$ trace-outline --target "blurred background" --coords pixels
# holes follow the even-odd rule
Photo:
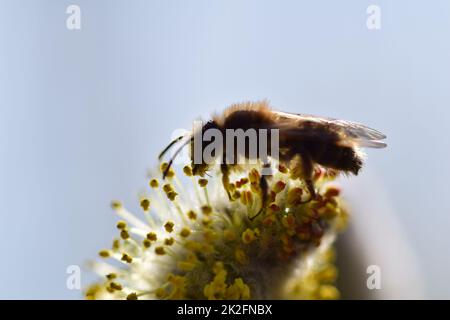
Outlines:
[[[387,134],[389,147],[383,150],[368,150],[368,160],[362,175],[342,182],[349,186],[344,193],[353,207],[354,223],[343,239],[354,234],[357,240],[347,241],[344,265],[364,256],[367,264],[381,265],[382,277],[381,297],[398,298],[409,297],[450,298],[450,235],[450,203],[448,199],[450,176],[450,147],[448,128],[450,93],[450,1],[318,1],[205,0],[173,1],[0,0],[0,215],[2,223],[0,242],[0,298],[80,299],[83,293],[66,287],[68,265],[84,265],[87,259],[96,257],[98,250],[109,245],[115,233],[115,217],[109,207],[111,199],[120,199],[131,209],[138,209],[138,192],[147,186],[146,171],[156,164],[156,155],[169,140],[174,129],[187,127],[199,116],[205,118],[234,102],[267,98],[275,108],[287,111],[309,113],[363,122]],[[68,5],[78,5],[81,10],[81,30],[69,30],[66,25]],[[377,5],[381,11],[381,30],[367,29],[367,7]],[[364,285],[366,276],[364,267],[353,276]],[[87,284],[94,278],[89,272],[82,272],[82,285]]]

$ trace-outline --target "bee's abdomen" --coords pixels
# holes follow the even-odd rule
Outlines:
[[[363,163],[361,158],[358,154],[353,148],[349,147],[340,146],[335,143],[318,143],[309,145],[307,149],[309,154],[314,161],[322,166],[347,172],[353,172],[356,176],[361,168]]]

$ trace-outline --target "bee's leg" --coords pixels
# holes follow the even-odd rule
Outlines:
[[[310,202],[310,201],[315,199],[316,197],[316,193],[314,185],[312,179],[307,179],[305,180],[306,186],[310,195],[309,199],[305,201],[305,203]]]
[[[226,163],[222,163],[221,165],[222,181],[223,186],[227,194],[230,201],[232,201],[233,200],[231,196],[230,189],[231,189],[230,185],[229,172],[229,167]]]
[[[259,211],[252,217],[248,218],[252,221],[253,220],[263,212],[266,208],[268,204],[268,193],[269,189],[267,179],[267,175],[262,173],[260,179],[259,183],[261,194],[261,207]],[[270,168],[270,165],[271,164],[267,163],[262,166],[266,169]]]
[[[310,157],[306,154],[302,154],[301,156],[302,162],[303,179],[306,185],[309,195],[309,199],[301,202],[303,203],[307,203],[311,201],[316,198],[316,194],[315,187],[313,182],[313,178],[314,170],[313,163]]]

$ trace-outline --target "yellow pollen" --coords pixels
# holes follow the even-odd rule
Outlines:
[[[173,245],[174,241],[174,238],[166,238],[164,242],[165,245],[169,246]]]
[[[120,230],[126,229],[127,225],[126,222],[122,221],[119,221],[117,224],[117,228]]]
[[[270,214],[268,215],[264,218],[263,222],[262,222],[264,226],[269,226],[274,225],[274,224],[277,220],[275,215],[274,214]]]
[[[259,193],[261,192],[259,182],[252,182],[250,186],[251,190],[255,193]]]
[[[162,164],[161,162],[160,168],[161,172],[163,172],[167,169],[168,165],[168,164],[167,162],[163,162]]]
[[[120,235],[120,237],[124,240],[126,240],[130,237],[128,231],[126,230],[121,230]]]
[[[122,205],[120,201],[112,201],[111,203],[111,207],[115,210],[122,208]]]
[[[248,259],[247,255],[244,250],[240,249],[242,248],[237,248],[235,251],[235,258],[240,264],[244,265],[248,264]]]
[[[109,251],[107,250],[102,250],[99,252],[99,256],[104,258],[108,258],[110,255]]]
[[[159,184],[158,180],[156,179],[151,179],[149,183],[150,187],[153,188],[158,188]]]
[[[171,191],[167,193],[167,197],[168,197],[170,201],[174,201],[177,195],[178,195],[175,191]]]
[[[212,242],[217,239],[217,235],[215,231],[208,229],[206,230],[205,230],[203,235],[204,239],[208,242]]]
[[[326,241],[324,235],[337,233],[343,227],[348,216],[340,196],[340,189],[329,185],[333,178],[327,170],[315,170],[311,179],[317,189],[317,197],[310,202],[301,160],[295,158],[285,166],[274,160],[274,175],[267,179],[267,195],[263,199],[260,166],[242,166],[230,173],[229,180],[221,182],[222,175],[219,170],[210,171],[214,178],[204,175],[209,166],[192,167],[186,164],[182,171],[187,178],[177,179],[173,168],[167,171],[168,163],[162,163],[159,170],[168,172],[165,181],[150,178],[147,182],[152,190],[138,198],[141,212],[147,223],[135,217],[118,201],[112,201],[111,206],[120,217],[116,225],[118,230],[111,250],[101,250],[98,254],[104,258],[115,258],[110,261],[105,260],[95,267],[104,273],[97,286],[90,286],[84,294],[90,299],[100,299],[105,298],[135,300],[146,298],[161,299],[257,299],[261,297],[279,297],[291,299],[339,299],[339,292],[335,286],[338,270],[333,261],[333,243]],[[273,272],[275,264],[289,265],[293,262],[309,259],[308,266],[292,279],[290,274],[278,276]],[[259,283],[260,278],[276,285],[278,280],[289,280],[277,290]],[[219,186],[218,197],[209,194]],[[191,183],[186,190],[184,179]],[[152,210],[157,216],[154,220],[151,214]],[[258,269],[257,275],[251,272]]]
[[[246,229],[242,234],[242,240],[244,244],[249,244],[255,240],[256,240],[256,236],[254,231],[250,229]]]
[[[209,226],[212,222],[212,219],[209,217],[207,216],[202,219],[202,223],[205,227]]]
[[[178,261],[177,264],[177,268],[183,271],[187,272],[193,270],[195,266],[195,264],[191,262],[185,261]]]
[[[202,247],[200,243],[196,241],[191,241],[189,240],[185,242],[184,245],[187,250],[193,251],[197,251],[197,252],[201,250],[201,246]]]
[[[252,183],[259,183],[260,179],[260,175],[258,171],[256,169],[252,169],[249,174],[249,181]]]
[[[279,171],[284,174],[287,173],[287,168],[283,165],[279,165],[278,168]]]
[[[118,291],[122,290],[122,285],[119,284],[114,282],[112,282],[110,283],[110,287],[112,290],[116,290]]]
[[[189,211],[188,211],[187,215],[189,219],[194,220],[196,220],[197,216],[195,212],[191,210]]]
[[[160,246],[155,248],[155,253],[158,255],[165,255],[166,253],[165,249],[163,248],[165,247]]]
[[[158,288],[155,292],[155,296],[159,299],[163,299],[166,295],[166,290],[165,292],[164,288]]]
[[[275,204],[271,204],[268,208],[268,212],[267,210],[268,215],[270,215],[274,213],[280,212],[281,208],[277,205],[274,203]]]
[[[197,263],[198,261],[197,255],[193,252],[188,252],[186,256],[186,261],[193,263]]]
[[[169,233],[173,232],[174,224],[173,222],[169,221],[165,223],[164,226],[165,230]]]
[[[340,192],[340,189],[336,187],[329,187],[326,191],[324,195],[325,198],[330,198],[339,196]]]
[[[240,180],[236,182],[236,188],[240,188],[248,183],[250,181],[246,178],[241,178]]]
[[[319,272],[318,277],[324,282],[330,283],[334,282],[337,278],[338,272],[337,268],[333,265],[329,265]]]
[[[183,167],[183,171],[185,175],[190,177],[191,175],[192,177],[192,168],[189,166],[187,165]]]
[[[136,293],[131,293],[127,295],[126,299],[129,300],[138,300],[138,297]]]
[[[286,182],[285,184],[283,181],[279,181],[274,185],[273,190],[276,193],[278,193],[284,190],[286,186]]]
[[[241,195],[240,199],[242,204],[244,205],[251,206],[253,203],[253,193],[250,191],[245,191],[241,193]]]
[[[213,245],[205,243],[201,243],[200,246],[200,250],[198,250],[204,254],[207,254],[214,253],[215,249]]]
[[[230,229],[225,229],[223,233],[224,239],[228,241],[232,241],[236,240],[236,234],[234,230]]]
[[[170,281],[171,287],[170,299],[181,299],[185,298],[185,280],[186,280],[184,276],[182,276],[170,274],[168,278],[169,283]]]
[[[141,206],[144,211],[148,211],[150,206],[150,200],[146,198],[144,199],[142,199],[140,203]]]
[[[290,190],[289,191],[287,197],[287,202],[289,206],[296,206],[301,204],[302,203],[302,199],[303,191],[302,189],[297,187],[298,188],[293,188]]]
[[[157,235],[153,232],[149,232],[147,235],[147,239],[151,241],[156,241],[157,239]]]
[[[149,248],[151,245],[151,241],[148,239],[144,239],[142,243],[144,244],[142,245],[146,248]]]
[[[282,221],[283,226],[287,228],[294,228],[296,225],[295,218],[292,214],[288,214],[285,216],[283,216]]]
[[[165,172],[168,166],[168,163],[167,162],[163,162],[160,167],[161,172]],[[166,175],[169,178],[173,177],[175,174],[175,173],[172,168],[170,168]]]
[[[122,256],[121,260],[128,263],[132,263],[132,258],[128,255],[125,253],[123,253]]]
[[[187,227],[183,228],[180,232],[180,236],[184,238],[190,237],[188,236],[191,234],[191,230],[188,228]]]
[[[202,187],[206,187],[208,183],[208,180],[203,178],[202,178],[198,180],[199,185]]]
[[[107,274],[106,277],[108,280],[112,280],[118,277],[117,276],[115,273],[109,273],[111,274]]]
[[[224,268],[223,262],[220,261],[216,261],[213,266],[213,269],[212,269],[214,273],[215,274],[217,275],[218,274],[225,269]]]
[[[117,239],[116,238],[113,242],[112,247],[113,250],[118,250],[120,247],[120,241]]]
[[[232,200],[236,200],[240,198],[241,197],[241,193],[239,191],[235,191],[233,194],[232,198],[234,199]]]
[[[211,206],[205,205],[201,207],[201,210],[204,215],[210,215],[212,213],[212,209]]]
[[[244,282],[242,278],[236,278],[233,284],[231,285],[227,288],[225,297],[227,300],[250,299],[250,289]]]
[[[339,291],[334,286],[330,285],[323,285],[320,287],[319,294],[319,298],[322,299],[327,299],[334,300],[339,299],[340,295]]]

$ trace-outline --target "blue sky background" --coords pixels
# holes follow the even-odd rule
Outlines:
[[[137,193],[146,185],[145,170],[156,163],[157,152],[166,144],[173,129],[187,127],[198,116],[206,117],[233,102],[268,98],[277,108],[287,111],[317,114],[363,122],[388,134],[389,149],[370,151],[366,170],[381,181],[411,247],[416,252],[424,280],[426,298],[450,298],[449,249],[450,204],[448,200],[450,175],[450,147],[448,128],[450,112],[450,1],[259,1],[253,0],[191,1],[102,1],[0,0],[0,216],[3,227],[0,237],[0,298],[80,298],[81,293],[66,289],[66,266],[81,263],[111,242],[114,232],[114,217],[109,208],[110,199],[118,198],[137,209]],[[80,5],[82,14],[82,30],[71,31],[66,28],[66,7],[71,4]],[[366,8],[371,4],[379,5],[382,13],[382,30],[372,31],[366,28]],[[92,278],[83,272],[83,284]]]

